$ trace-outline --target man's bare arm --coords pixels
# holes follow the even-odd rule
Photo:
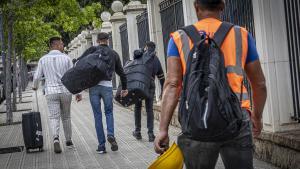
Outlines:
[[[160,130],[167,130],[171,119],[174,112],[178,103],[178,99],[180,94],[182,82],[182,71],[180,59],[177,57],[169,57],[168,61],[167,76],[163,91],[164,91],[162,99],[161,117],[160,126]]]
[[[252,121],[254,126],[253,127],[253,133],[256,138],[260,133],[262,128],[261,118],[262,120],[262,115],[266,100],[267,96],[267,91],[265,78],[262,70],[261,65],[259,60],[257,60],[246,65],[245,70],[251,84],[253,95],[253,111],[251,115]]]
[[[169,57],[167,61],[167,76],[166,81],[164,87],[162,101],[162,106],[160,124],[159,131],[160,129],[158,136],[157,135],[154,145],[155,143],[155,151],[160,154],[166,151],[169,140],[168,131],[169,125],[173,115],[175,109],[178,103],[178,99],[181,91],[182,79],[183,74],[181,65],[180,58],[176,57]]]

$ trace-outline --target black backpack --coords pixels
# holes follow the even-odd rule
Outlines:
[[[189,26],[182,29],[191,39],[195,45],[193,49],[190,52],[187,61],[186,75],[184,76],[183,91],[180,99],[179,112],[179,121],[181,125],[183,134],[194,140],[206,142],[214,142],[230,140],[239,135],[242,123],[242,111],[240,102],[242,98],[238,98],[229,85],[226,73],[226,69],[224,63],[224,57],[221,48],[222,44],[228,33],[234,25],[224,22],[215,34],[213,39],[207,36],[201,37],[195,26]]]
[[[127,107],[138,102],[151,97],[151,85],[153,82],[152,74],[153,72],[153,64],[154,58],[151,53],[146,52],[142,56],[138,57],[133,60],[128,62],[124,67],[124,72],[126,75],[127,79],[127,83],[128,95],[125,97],[120,97],[121,87],[118,88],[115,99],[117,101],[124,106]]]
[[[98,50],[82,58],[76,62],[74,67],[67,71],[63,76],[61,80],[64,85],[72,94],[76,94],[79,93],[84,90],[92,87],[96,85],[101,81],[103,80],[107,80],[111,79],[112,75],[111,67],[112,63],[112,60],[110,55],[110,51],[102,48],[99,48]]]

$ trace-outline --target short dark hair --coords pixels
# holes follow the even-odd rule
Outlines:
[[[104,32],[100,32],[97,36],[97,40],[108,40],[109,38],[109,34]]]
[[[146,42],[146,45],[145,46],[149,47],[147,48],[155,49],[156,48],[156,44],[154,42],[150,41]]]
[[[199,4],[199,5],[205,9],[212,11],[224,10],[223,9],[225,4],[225,0],[195,0],[195,3]]]
[[[52,47],[55,41],[60,41],[63,39],[60,37],[51,37],[49,40],[49,47]]]

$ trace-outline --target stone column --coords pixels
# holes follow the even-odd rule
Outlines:
[[[111,8],[114,12],[113,16],[110,17],[110,21],[112,25],[112,33],[113,49],[119,54],[121,61],[122,62],[123,62],[122,53],[121,39],[119,27],[126,22],[126,18],[122,11],[123,11],[123,4],[119,1],[114,1]],[[120,85],[119,78],[116,78],[116,81],[117,87],[119,83]]]
[[[198,21],[194,6],[194,1],[190,0],[184,0],[182,1],[183,5],[183,9],[184,19],[185,25],[189,25],[193,24]]]
[[[289,67],[288,38],[287,38],[286,21],[284,7],[284,1],[280,0],[253,0],[253,5],[255,24],[256,42],[258,51],[260,55],[260,59],[266,78],[268,93],[268,97],[263,116],[264,131],[277,132],[299,128],[299,124],[291,120],[291,114],[293,111],[293,106],[291,84],[291,73]]]
[[[70,56],[72,59],[76,58],[74,52],[75,54],[75,50],[77,50],[73,47],[75,46],[74,42],[74,38],[70,43],[70,47],[71,45],[70,50],[71,48]]]
[[[74,58],[78,58],[77,53],[77,49],[78,51],[77,46],[78,45],[74,44],[73,45],[72,49],[73,47],[72,56],[73,60]]]
[[[121,61],[123,61],[122,56],[122,52],[121,39],[119,27],[126,22],[126,18],[122,11],[123,11],[123,4],[119,1],[114,1],[111,8],[115,13],[111,16],[110,20],[112,24],[112,31],[113,45],[113,49],[120,55],[121,59]]]
[[[101,13],[101,18],[103,22],[102,24],[101,31],[101,32],[105,32],[108,33],[112,31],[112,25],[110,21],[111,15],[109,12],[105,11]]]
[[[75,53],[76,49],[73,41],[72,40],[70,51],[71,49],[70,55],[69,55],[72,59],[76,58]]]
[[[74,48],[72,46],[70,49],[69,57],[72,59],[74,59],[75,58],[74,53]]]
[[[66,47],[65,45],[64,49],[64,53],[67,55],[69,55],[70,51],[67,45]]]
[[[73,54],[72,54],[74,58],[78,58],[77,55],[77,49],[78,51],[77,46],[77,39],[79,38],[75,37],[73,40],[73,44],[72,42],[73,46],[72,44],[74,51],[73,49]]]
[[[72,60],[72,42],[71,44],[72,40],[68,45],[67,47],[68,49],[68,55]]]
[[[76,39],[76,44],[75,42],[76,46],[77,49],[75,54],[76,58],[80,57],[81,53],[81,47],[80,38],[78,37],[74,38]]]
[[[86,50],[87,48],[88,50],[88,44],[87,40],[88,32],[89,31],[85,30],[81,32],[82,36],[82,46],[83,44],[82,48],[82,52],[83,54]]]
[[[139,41],[137,25],[137,21],[136,19],[137,15],[141,14],[147,7],[147,5],[145,4],[141,4],[141,2],[137,0],[131,0],[128,5],[126,5],[123,9],[126,15],[127,25],[128,33],[128,37],[129,49],[130,59],[133,59],[133,51],[139,48]]]
[[[77,57],[80,57],[82,53],[82,49],[83,43],[82,45],[82,40],[81,36],[78,36],[78,40],[77,47],[78,45]]]
[[[91,31],[92,40],[92,44],[93,46],[97,46],[98,45],[97,42],[97,36],[101,31],[97,29],[95,29]]]
[[[85,36],[82,32],[78,37],[79,38],[80,48],[78,55],[79,58],[85,51],[86,49],[86,41]]]
[[[85,38],[87,43],[86,44],[86,49],[91,48],[89,47],[93,46],[92,36],[91,31],[87,31],[87,34]]]
[[[69,51],[68,55],[72,60],[74,58],[73,53],[73,48],[71,48],[73,47],[69,48],[70,53]]]
[[[148,0],[147,2],[148,16],[150,36],[150,40],[156,43],[156,47],[157,55],[161,63],[165,74],[166,74],[166,66],[164,49],[163,38],[162,30],[161,17],[160,12],[159,3],[163,1],[164,0],[158,0],[152,1],[154,0]],[[157,79],[156,81],[156,100],[159,101],[159,94],[161,93],[160,84]]]

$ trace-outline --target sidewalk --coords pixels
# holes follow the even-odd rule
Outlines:
[[[72,117],[73,141],[76,147],[75,149],[67,149],[64,143],[65,141],[61,127],[61,138],[63,154],[54,154],[52,140],[49,134],[48,117],[47,119],[48,110],[44,96],[39,91],[39,96],[40,110],[42,117],[44,140],[44,152],[27,154],[25,151],[17,153],[5,154],[0,154],[0,168],[3,169],[81,169],[129,169],[133,168],[140,169],[146,169],[157,156],[154,152],[153,143],[149,143],[148,140],[146,125],[146,118],[142,116],[142,133],[143,139],[140,141],[135,140],[132,135],[132,131],[134,127],[133,112],[127,109],[114,105],[115,130],[116,138],[119,145],[119,151],[113,153],[107,143],[107,154],[101,155],[96,153],[97,141],[94,125],[94,120],[89,101],[88,95],[84,93],[82,102],[78,103],[72,102]],[[4,126],[0,126],[0,148],[15,146],[24,146],[21,129],[20,125]],[[257,169],[278,169],[262,161],[255,160],[255,165]],[[177,135],[180,133],[180,129],[174,127],[170,127],[170,136],[171,142],[176,140]],[[33,101],[34,93],[30,92],[25,95],[23,102]],[[24,103],[18,105],[18,109],[32,108],[32,103]],[[15,121],[20,121],[22,112],[15,112],[14,117]],[[3,123],[6,116],[5,114],[0,114],[0,123]],[[223,169],[222,163],[219,159],[216,169]],[[158,123],[156,120],[155,125],[155,133],[157,133]],[[104,126],[105,124],[105,116],[103,115]],[[0,110],[5,110],[3,105]]]

